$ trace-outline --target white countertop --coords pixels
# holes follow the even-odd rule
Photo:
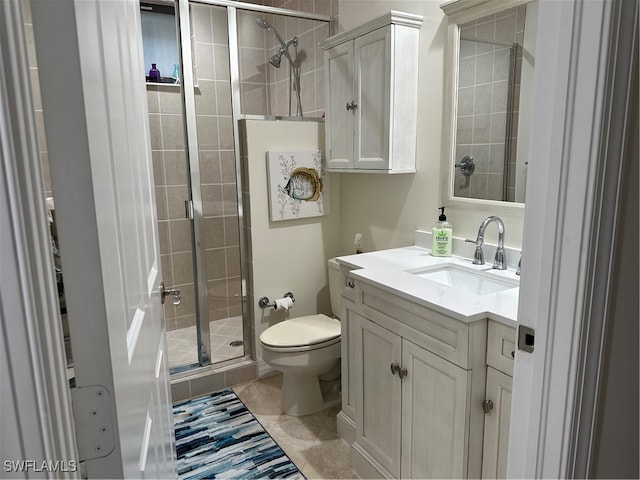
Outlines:
[[[517,316],[519,285],[519,278],[511,268],[503,271],[492,269],[490,263],[481,266],[472,264],[470,259],[456,256],[448,257],[433,257],[429,249],[416,246],[398,248],[340,257],[336,259],[340,264],[352,269],[351,276],[389,292],[464,322],[471,322],[487,318],[515,327]],[[483,275],[513,283],[513,287],[494,293],[482,295],[475,295],[465,290],[445,285],[413,274],[407,271],[437,266],[451,264],[470,270],[483,271]]]

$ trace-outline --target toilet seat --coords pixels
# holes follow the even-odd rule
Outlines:
[[[297,351],[312,350],[326,347],[339,342],[341,333],[341,325],[339,320],[331,318],[322,314],[318,314],[286,320],[270,327],[263,332],[260,336],[260,342],[264,347],[274,351]]]

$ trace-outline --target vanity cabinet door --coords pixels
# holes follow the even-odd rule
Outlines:
[[[358,366],[357,381],[357,397],[356,443],[360,446],[384,468],[396,478],[400,475],[401,431],[401,379],[397,373],[392,373],[391,365],[401,365],[401,337],[359,315],[354,315],[354,322],[358,337],[356,344],[356,361]]]
[[[432,353],[408,341],[403,340],[403,358],[402,365],[407,371],[402,387],[402,445],[401,474],[402,478],[462,478],[466,476],[466,417],[471,371],[467,371]]]
[[[495,479],[502,479],[506,478],[508,448],[512,390],[512,378],[488,365],[487,370],[486,399],[491,401],[493,408],[489,409],[485,416],[482,473],[482,478]]]

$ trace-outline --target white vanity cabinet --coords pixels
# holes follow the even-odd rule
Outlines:
[[[506,474],[510,424],[513,368],[515,351],[516,329],[490,320],[488,327],[487,364],[487,378],[485,408],[484,438],[482,472],[482,478],[499,479],[506,479]]]
[[[345,304],[348,335],[342,339],[347,345],[348,357],[343,357],[343,395],[348,388],[355,429],[355,438],[351,447],[352,468],[362,478],[447,478],[480,477],[482,457],[482,433],[484,418],[482,407],[485,391],[487,321],[483,319],[472,323],[461,322],[362,281],[352,279],[351,298]]]
[[[422,16],[392,11],[386,15],[354,29],[331,37],[323,43],[326,93],[325,139],[328,171],[339,172],[415,173],[417,118],[419,29],[422,23]]]

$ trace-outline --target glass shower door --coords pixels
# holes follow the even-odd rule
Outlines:
[[[141,4],[141,14],[145,64],[140,74],[147,75],[153,63],[160,69],[160,79],[147,77],[147,95],[157,211],[162,274],[166,286],[180,288],[182,300],[176,307],[169,300],[163,305],[167,332],[169,364],[172,369],[198,364],[196,336],[196,287],[194,279],[193,241],[191,223],[185,212],[185,202],[191,198],[185,133],[185,117],[182,98],[182,85],[169,77],[174,71],[173,65],[178,63],[178,41],[174,8],[149,2]]]
[[[238,179],[237,175],[231,94],[231,79],[229,61],[229,42],[227,8],[218,6],[192,4],[190,9],[193,31],[195,115],[198,149],[198,175],[201,198],[202,233],[204,246],[204,274],[200,278],[200,285],[205,284],[207,311],[201,313],[202,322],[208,322],[211,364],[244,356],[243,335],[241,266],[238,203]],[[196,168],[192,158],[192,168]]]

